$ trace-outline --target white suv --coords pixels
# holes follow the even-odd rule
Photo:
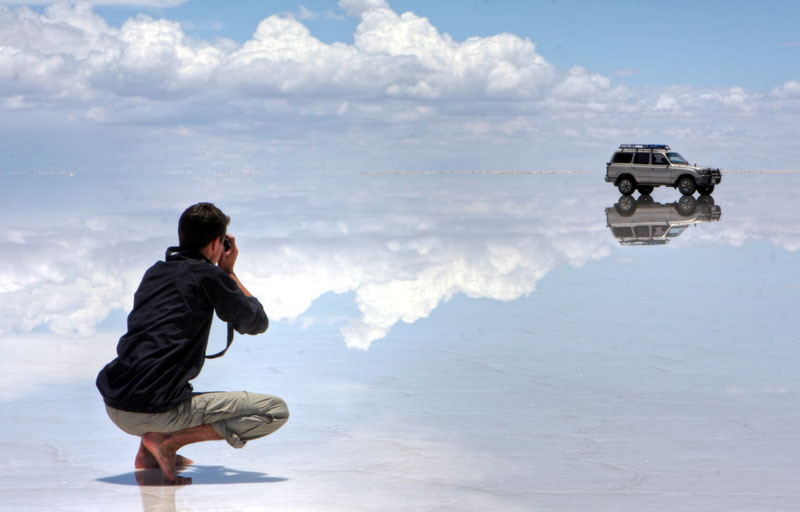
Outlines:
[[[607,164],[605,181],[613,183],[623,195],[633,194],[634,189],[645,195],[651,193],[654,187],[663,185],[677,188],[683,195],[692,195],[696,190],[702,195],[708,195],[712,193],[716,184],[721,183],[721,171],[717,168],[700,167],[691,165],[678,153],[671,151],[669,146],[661,144],[622,144]]]

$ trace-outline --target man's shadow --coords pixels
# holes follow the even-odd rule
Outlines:
[[[264,473],[231,469],[223,466],[212,466],[192,465],[181,471],[180,475],[192,479],[192,485],[240,484],[245,483],[274,483],[286,481],[286,478],[268,476]],[[144,469],[113,476],[96,479],[101,482],[123,485],[140,486],[168,486],[160,469]]]

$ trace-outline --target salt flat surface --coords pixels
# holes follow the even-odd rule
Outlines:
[[[3,177],[20,193],[10,200],[10,224],[0,232],[0,248],[9,261],[2,273],[0,324],[0,449],[6,458],[0,473],[0,510],[216,511],[220,510],[345,511],[795,511],[800,509],[799,391],[800,225],[793,201],[800,188],[800,176],[731,175],[713,194],[720,220],[696,223],[662,247],[620,246],[607,225],[607,210],[618,202],[618,193],[597,174],[557,176],[448,176],[327,173],[278,184],[268,176],[159,176],[157,190],[143,191],[145,178],[131,176],[129,188],[90,175],[63,179],[48,193],[28,193],[30,176]],[[226,357],[208,363],[194,387],[199,390],[251,390],[279,395],[287,400],[293,416],[283,430],[236,451],[223,443],[192,444],[182,451],[197,464],[183,473],[195,481],[187,487],[160,487],[157,472],[133,472],[133,459],[139,440],[117,430],[106,417],[93,381],[97,371],[112,357],[138,277],[173,242],[177,217],[184,206],[209,198],[229,213],[242,250],[236,273],[262,301],[273,322],[265,336],[237,338]],[[668,205],[678,201],[677,191],[658,189],[653,202]],[[219,324],[212,333],[212,349],[225,340]]]

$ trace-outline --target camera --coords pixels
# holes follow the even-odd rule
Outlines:
[[[231,249],[231,244],[230,240],[226,235],[223,241],[223,243],[224,251],[227,252]]]

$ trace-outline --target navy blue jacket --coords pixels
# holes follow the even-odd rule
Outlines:
[[[197,252],[169,252],[165,261],[159,261],[147,270],[134,297],[134,306],[128,317],[128,332],[120,338],[117,348],[117,357],[103,368],[98,375],[96,384],[107,405],[124,411],[159,413],[170,409],[191,397],[193,390],[190,381],[199,375],[204,362],[210,328],[215,310],[220,319],[230,324],[241,334],[261,334],[268,328],[268,319],[260,302],[254,297],[247,297],[224,271]]]

